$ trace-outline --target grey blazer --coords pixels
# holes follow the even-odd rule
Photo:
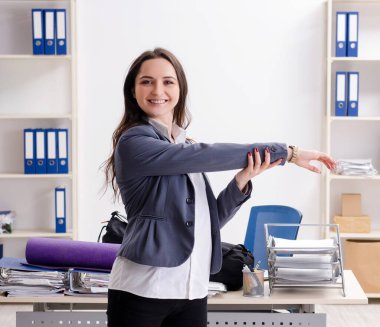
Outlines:
[[[118,254],[140,264],[163,267],[175,267],[186,261],[191,254],[194,242],[195,200],[194,188],[187,174],[240,169],[247,166],[247,153],[257,147],[263,159],[265,147],[270,149],[272,162],[282,158],[284,164],[287,156],[287,148],[285,144],[276,143],[258,144],[237,144],[221,143],[211,144],[199,143],[193,144],[187,143],[173,144],[149,123],[130,128],[120,138],[115,151],[116,179],[129,221],[120,250]],[[221,269],[222,258],[220,238],[220,228],[226,224],[235,214],[240,207],[250,196],[252,185],[247,196],[238,189],[234,178],[216,199],[204,173],[207,198],[210,212],[212,244],[211,273],[216,273]]]

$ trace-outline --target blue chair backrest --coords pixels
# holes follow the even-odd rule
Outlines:
[[[279,205],[264,205],[262,206],[256,206],[251,208],[244,244],[254,255],[255,265],[259,260],[261,269],[268,269],[267,261],[266,244],[264,228],[264,224],[271,223],[286,223],[301,224],[302,213],[296,209],[291,207]],[[293,240],[297,238],[298,230],[298,226],[290,227],[273,226],[268,229],[269,234],[275,237],[289,239]]]

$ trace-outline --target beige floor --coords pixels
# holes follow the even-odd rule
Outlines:
[[[367,327],[378,326],[380,322],[380,300],[371,300],[369,305],[342,305],[316,306],[316,311],[326,313],[327,315],[327,327]],[[5,305],[0,305],[0,321],[1,326],[12,327],[16,327],[16,320],[15,315],[16,311],[32,311],[32,305],[19,305],[7,304]]]

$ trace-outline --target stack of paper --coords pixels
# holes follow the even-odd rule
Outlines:
[[[341,159],[336,161],[336,168],[333,172],[336,174],[352,176],[370,176],[375,175],[379,172],[373,167],[371,159]]]
[[[273,248],[276,253],[290,254],[299,253],[316,253],[327,254],[336,251],[336,244],[334,239],[309,240],[292,240],[273,237],[270,237],[270,241],[273,245]]]
[[[330,269],[305,269],[297,268],[293,269],[289,268],[278,268],[276,276],[277,281],[280,281],[284,283],[300,282],[301,283],[310,283],[322,281],[330,281],[337,276],[333,275],[333,271]]]
[[[69,269],[69,291],[65,294],[72,295],[81,295],[85,294],[89,295],[106,296],[108,292],[109,279],[110,273],[101,272],[84,270],[74,269]]]
[[[28,267],[22,264],[26,263],[25,259],[15,258],[2,258],[0,261],[0,292],[8,296],[48,296],[63,295],[63,293],[67,284],[67,273],[63,271],[57,271],[40,268]]]
[[[293,240],[278,238],[270,236],[269,241],[270,256],[269,254],[270,278],[277,284],[303,284],[322,283],[335,282],[340,275],[338,256],[337,253],[338,247],[335,239],[305,240]],[[289,256],[281,256],[285,254]]]
[[[211,297],[215,295],[223,292],[227,292],[227,289],[225,284],[217,282],[213,282],[209,281],[208,292],[208,297]]]
[[[295,255],[291,257],[282,257],[278,256],[275,261],[274,266],[281,268],[315,268],[322,269],[331,267],[331,265],[336,265],[339,263],[330,256],[331,255],[321,256],[317,257],[313,255]]]

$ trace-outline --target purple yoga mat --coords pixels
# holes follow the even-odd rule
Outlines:
[[[120,247],[120,244],[113,244],[90,242],[60,239],[46,238],[32,238],[27,241],[25,257],[29,264],[60,267],[76,267],[81,268],[104,269],[109,270],[111,269],[117,253]]]

